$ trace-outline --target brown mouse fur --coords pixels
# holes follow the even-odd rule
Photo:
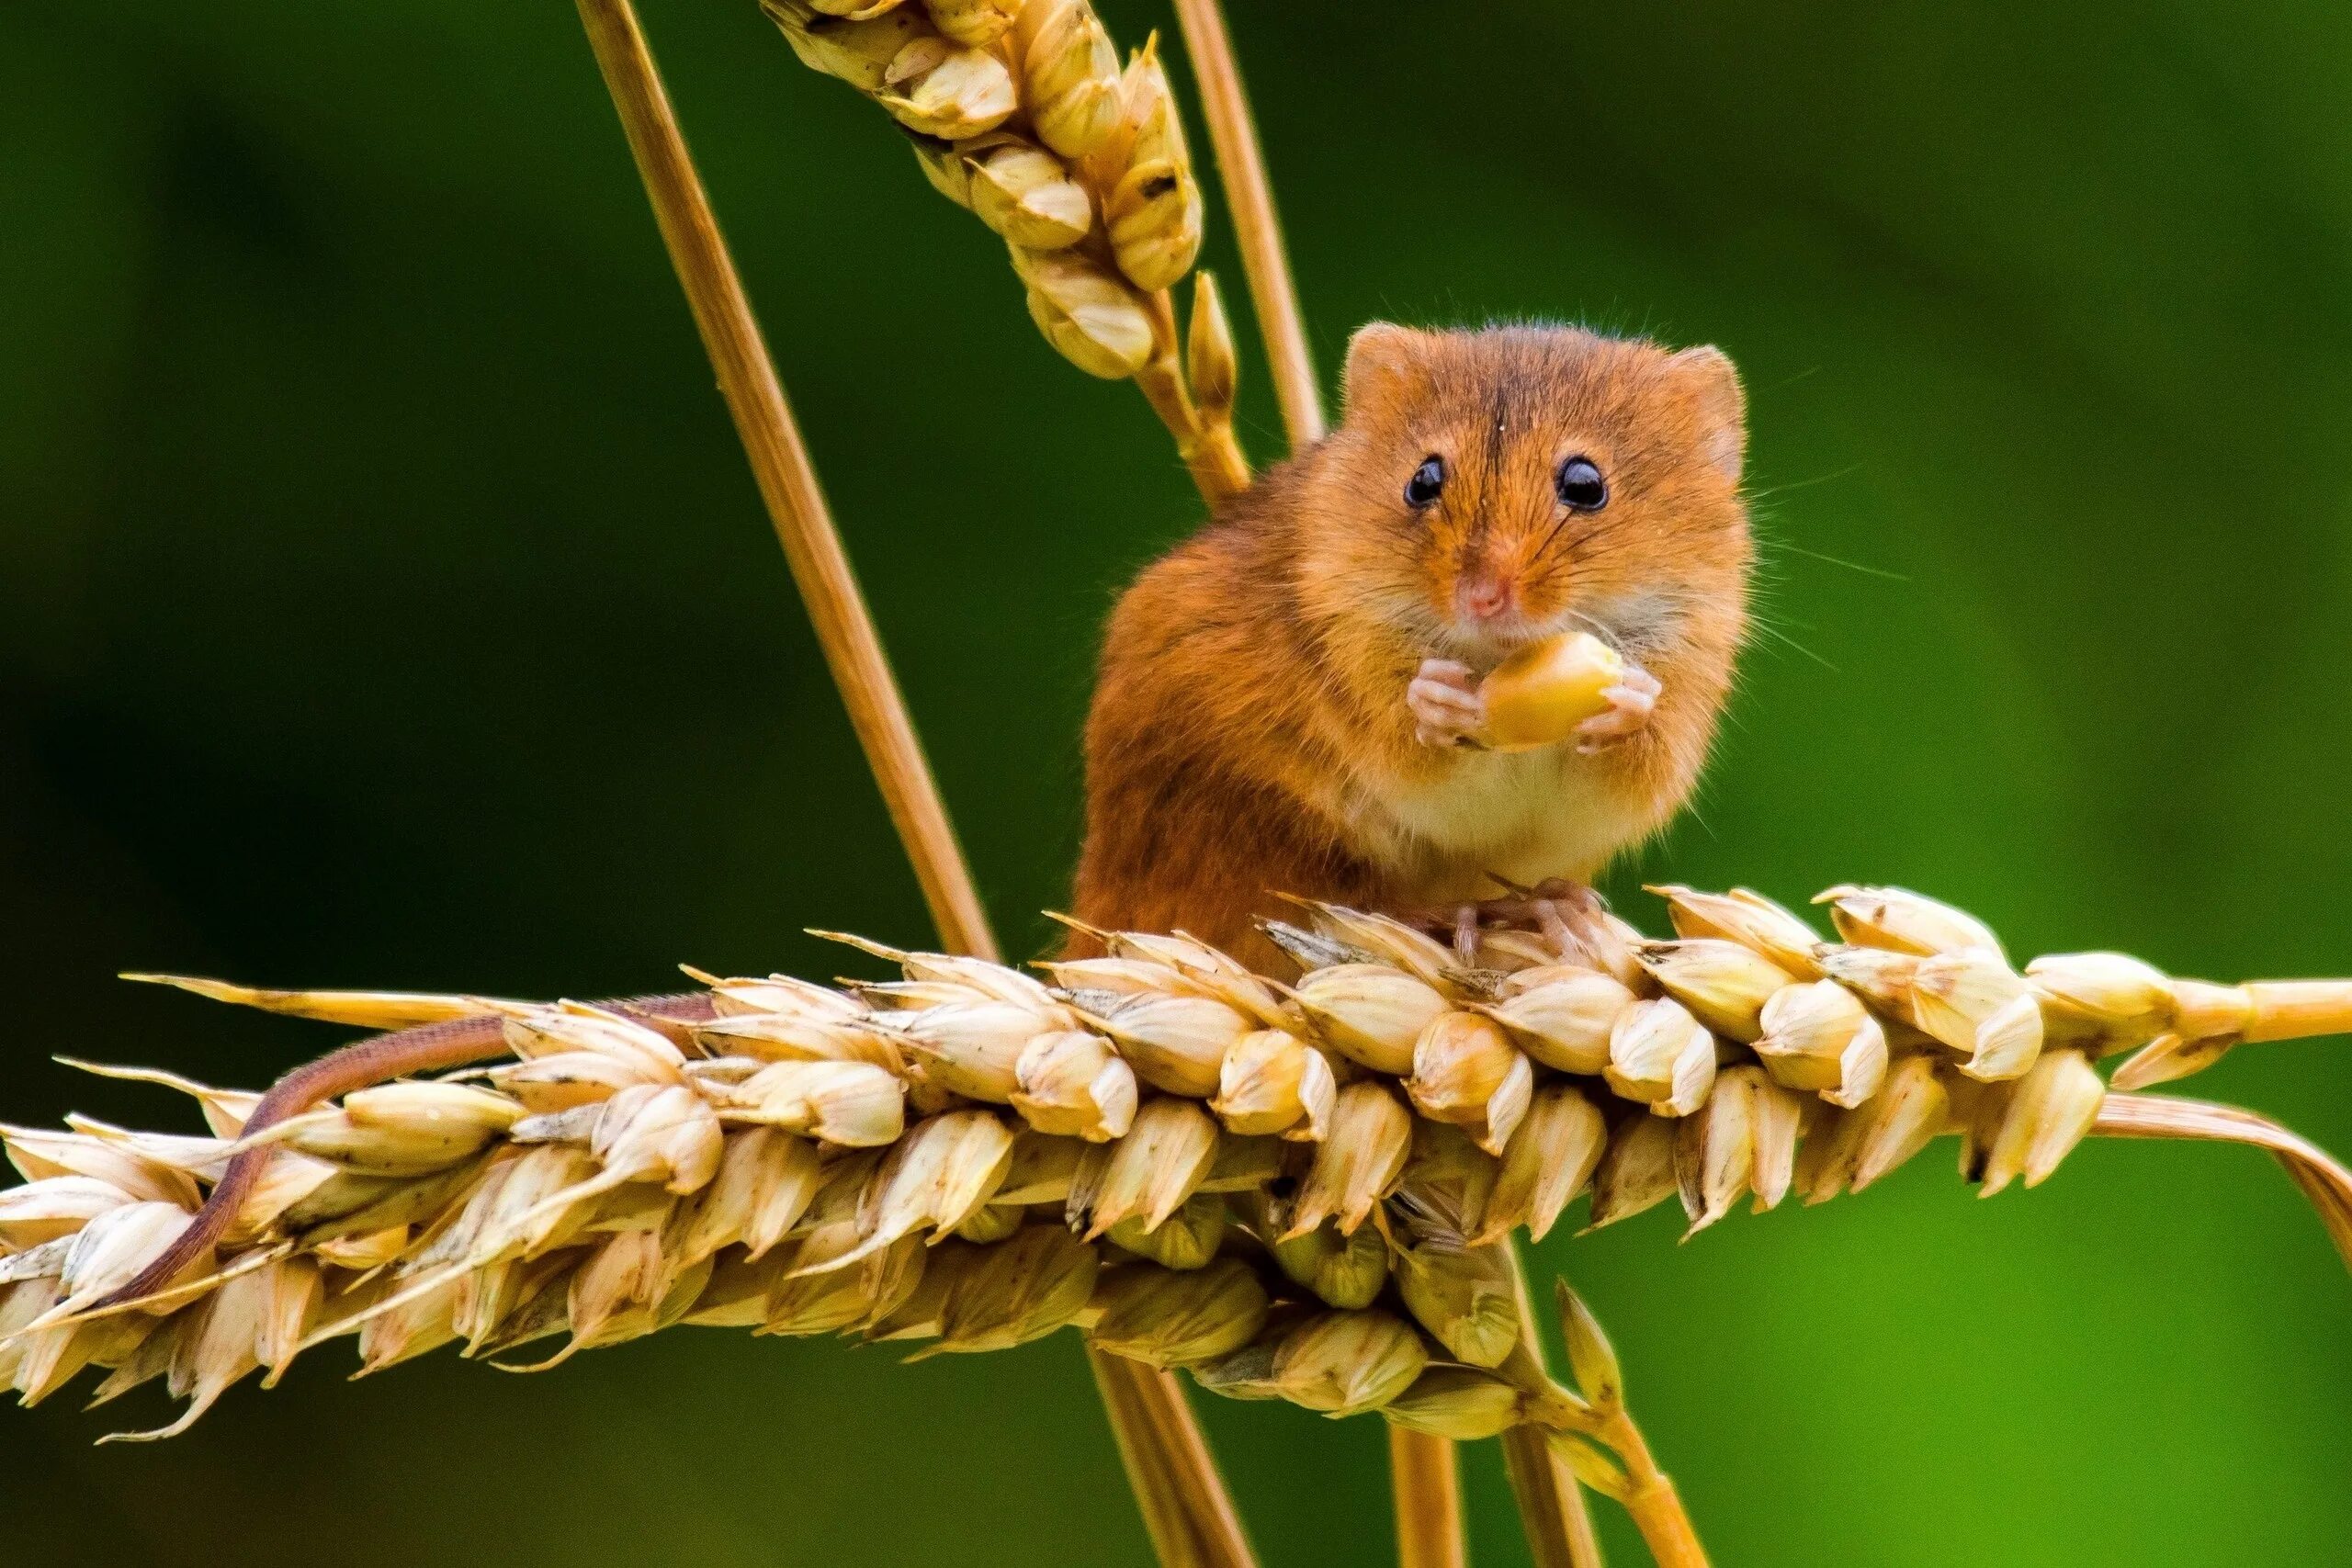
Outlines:
[[[1275,959],[1252,917],[1281,912],[1278,889],[1375,907],[1430,906],[1492,895],[1491,872],[1528,884],[1552,875],[1588,881],[1613,854],[1662,828],[1691,792],[1724,701],[1742,634],[1751,544],[1739,487],[1745,405],[1731,362],[1712,347],[1681,351],[1569,329],[1519,327],[1430,333],[1374,322],[1351,342],[1342,424],[1224,505],[1205,529],[1144,572],[1112,615],[1086,737],[1088,819],[1074,913],[1097,927],[1187,931],[1262,964]],[[1662,684],[1645,727],[1589,756],[1567,745],[1511,756],[1422,744],[1404,696],[1424,659],[1447,658],[1484,671],[1519,642],[1579,626],[1613,642]],[[1608,479],[1607,504],[1587,513],[1563,506],[1554,488],[1559,464],[1586,455]],[[1435,503],[1417,510],[1404,497],[1408,479],[1431,455],[1443,459],[1446,484]],[[1460,609],[1469,580],[1506,585],[1511,610],[1486,620]]]

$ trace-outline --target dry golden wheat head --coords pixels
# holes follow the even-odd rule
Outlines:
[[[286,992],[149,976],[217,999],[380,1029],[492,1015],[513,1059],[437,1079],[372,1087],[246,1135],[258,1098],[141,1068],[93,1068],[175,1089],[198,1101],[207,1135],[143,1134],[74,1116],[63,1131],[0,1127],[25,1184],[0,1194],[0,1374],[30,1404],[98,1366],[100,1402],[159,1377],[195,1417],[234,1382],[327,1338],[355,1334],[368,1372],[454,1341],[472,1357],[560,1339],[542,1366],[679,1323],[906,1342],[921,1355],[1004,1348],[1073,1325],[1108,1353],[1192,1371],[1204,1388],[1464,1438],[1533,1423],[1607,1489],[1614,1393],[1588,1325],[1577,1391],[1556,1385],[1525,1355],[1507,1238],[1548,1233],[1582,1192],[1599,1227],[1679,1196],[1694,1234],[1733,1212],[1862,1190],[1948,1133],[1984,1193],[2041,1182],[2104,1115],[2122,1135],[2237,1137],[2273,1149],[2352,1247],[2352,1178],[2320,1153],[2239,1111],[2109,1095],[2093,1063],[2134,1049],[2125,1071],[2146,1082],[2209,1063],[2237,1043],[2352,1027],[2352,982],[2211,986],[2106,953],[2052,956],[2013,970],[1990,931],[1963,913],[1898,889],[1841,887],[1826,896],[1840,942],[1757,895],[1662,887],[1677,938],[1650,942],[1612,916],[1464,933],[1451,947],[1391,917],[1318,904],[1269,930],[1305,971],[1285,986],[1182,935],[1100,932],[1108,956],[1018,968],[839,938],[899,965],[899,979],[828,987],[792,978],[703,976],[712,1016],[675,1025],[600,1007],[363,992]],[[170,1246],[232,1156],[261,1149],[267,1163],[220,1246],[156,1296],[109,1301]]]
[[[819,0],[761,0],[803,63],[863,92],[903,128],[929,183],[1005,240],[1032,318],[1057,352],[1091,376],[1136,379],[1176,437],[1181,453],[1212,497],[1238,491],[1249,476],[1230,422],[1237,367],[1229,322],[1210,276],[1198,276],[1189,326],[1180,344],[1170,291],[1193,272],[1204,234],[1204,197],[1154,36],[1125,65],[1088,0],[890,0],[852,6]]]

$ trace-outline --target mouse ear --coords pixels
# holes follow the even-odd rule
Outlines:
[[[1720,349],[1707,344],[1678,352],[1669,357],[1670,367],[1691,393],[1698,415],[1700,444],[1711,461],[1729,479],[1738,480],[1743,470],[1746,438],[1744,394],[1735,365]]]
[[[1350,340],[1343,374],[1342,396],[1345,408],[1352,410],[1401,397],[1427,354],[1421,345],[1429,334],[1386,321],[1372,321],[1358,329]]]

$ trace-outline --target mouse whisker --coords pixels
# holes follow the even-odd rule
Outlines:
[[[1625,652],[1625,639],[1613,626],[1598,616],[1569,607],[1562,612],[1564,617],[1589,631],[1620,655]]]

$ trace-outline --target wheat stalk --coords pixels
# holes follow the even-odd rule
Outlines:
[[[1574,1465],[1535,1429],[1521,1426],[1504,1432],[1498,1439],[1525,1540],[1536,1568],[1602,1568],[1603,1558]],[[1534,1307],[1526,1269],[1515,1244],[1512,1252],[1514,1294],[1522,1318],[1522,1349],[1542,1367],[1544,1352],[1536,1333]],[[1458,1540],[1463,1533],[1458,1520],[1453,1533]]]
[[[1305,971],[1286,986],[1182,936],[1099,932],[1110,956],[1016,968],[842,939],[899,964],[899,979],[842,985],[705,976],[695,1005],[596,1006],[366,993],[279,992],[153,976],[217,999],[367,1026],[492,1017],[505,1061],[435,1080],[391,1083],[265,1126],[255,1096],[126,1068],[197,1099],[209,1135],[150,1134],[72,1117],[64,1131],[0,1128],[25,1184],[0,1195],[0,1369],[28,1404],[96,1365],[101,1403],[156,1377],[190,1403],[178,1432],[238,1381],[326,1339],[356,1334],[365,1372],[455,1341],[480,1357],[560,1338],[537,1367],[677,1324],[860,1336],[935,1353],[998,1349],[1073,1325],[1107,1356],[1188,1371],[1205,1388],[1464,1439],[1514,1432],[1628,1508],[1661,1562],[1703,1562],[1686,1517],[1623,1404],[1621,1374],[1589,1314],[1564,1298],[1573,1379],[1555,1381],[1530,1352],[1507,1238],[1548,1232],[1588,1189],[1595,1227],[1679,1197],[1696,1234],[1752,1193],[1756,1209],[1862,1190],[1947,1133],[1984,1192],[2044,1180],[2086,1133],[2250,1141],[2280,1154],[2352,1258],[2352,1173],[2249,1112],[2103,1089],[2092,1061],[2167,1040],[2282,1038],[2352,1026],[2352,983],[2222,987],[2175,979],[2118,954],[2056,954],[2012,970],[1986,929],[1957,910],[1894,889],[1832,889],[1836,942],[1758,896],[1664,889],[1678,938],[1651,942],[1610,915],[1548,931],[1498,925],[1452,947],[1386,916],[1310,903],[1301,924],[1269,927]],[[187,1229],[203,1191],[254,1150],[261,1163],[220,1241],[144,1300],[114,1299]]]

